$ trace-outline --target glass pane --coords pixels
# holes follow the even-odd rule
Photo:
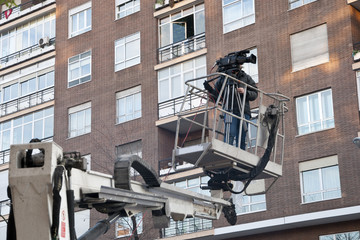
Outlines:
[[[25,125],[24,124],[23,131],[23,143],[28,143],[32,138],[32,124],[30,123]]]
[[[39,86],[39,90],[44,89],[46,86],[46,75],[42,75],[38,77]]]
[[[21,83],[21,95],[23,96],[27,94],[28,92],[28,81]]]
[[[243,4],[244,16],[247,16],[251,14],[254,14],[254,9],[253,0],[243,0]]]
[[[318,94],[314,94],[309,96],[309,103],[310,121],[312,122],[321,120],[320,119],[320,114],[319,101]]]
[[[169,93],[170,93],[169,88],[169,80],[164,80],[166,81],[160,81],[159,86],[159,102],[165,101],[169,99],[170,98]]]
[[[321,93],[322,106],[323,114],[323,118],[327,119],[328,118],[333,118],[333,111],[332,94],[330,90]]]
[[[126,59],[129,59],[140,55],[140,51],[139,47],[140,45],[140,41],[139,39],[128,43],[127,42],[126,49]]]
[[[92,22],[91,17],[92,9],[91,8],[87,10],[87,13],[86,18],[87,16],[86,22],[87,24],[86,25],[87,27],[91,27]]]
[[[195,14],[195,35],[200,34],[205,32],[205,20],[204,11],[202,11]]]
[[[116,63],[125,61],[125,46],[123,45],[119,45],[121,46],[116,46],[115,51],[115,61]]]
[[[19,127],[14,128],[13,135],[14,135],[13,138],[13,144],[18,144],[23,143],[22,140],[22,128],[21,126]]]
[[[186,31],[187,25],[186,27],[186,22],[174,22],[173,25],[173,43],[175,43],[186,39]]]
[[[318,191],[322,190],[321,189],[320,184],[319,171],[317,168],[316,170],[306,171],[302,173],[303,181],[303,193],[310,193]]]
[[[44,134],[44,138],[50,137],[53,136],[53,128],[54,128],[53,124],[54,120],[53,122],[53,117],[49,117],[45,119]]]
[[[87,75],[90,74],[90,66],[91,62],[89,57],[88,59],[82,60],[81,63],[81,76]]]
[[[166,24],[160,27],[160,47],[163,47],[168,45],[171,44],[170,39],[170,24],[168,24],[170,23]]]
[[[31,92],[35,92],[36,90],[36,78],[31,78],[33,79],[28,80],[28,90],[31,94]]]
[[[71,17],[72,25],[72,30],[71,32],[73,33],[77,31],[78,29],[77,19],[78,15],[76,14]]]
[[[306,97],[296,98],[297,117],[298,125],[300,125],[308,123],[308,112],[307,101]]]
[[[171,89],[172,87],[171,92],[172,98],[174,98],[178,97],[182,95],[182,86],[181,77],[179,76],[175,76],[177,77],[172,77],[171,80]]]
[[[83,11],[78,14],[79,15],[78,19],[79,17],[79,25],[78,29],[80,30],[84,28],[85,26],[85,12]]]
[[[1,150],[6,150],[10,148],[10,130],[6,130],[8,131],[4,131],[2,134],[2,143]]]
[[[322,174],[323,186],[324,190],[338,188],[340,188],[340,181],[339,170],[338,166],[333,166],[331,167],[327,167],[322,169]]]
[[[43,119],[37,121],[35,121],[34,126],[34,138],[37,138],[42,139],[43,137]]]
[[[240,1],[236,3],[235,3],[224,8],[223,20],[224,24],[234,21],[242,17],[241,8],[241,3]]]
[[[54,84],[54,71],[53,71],[47,74],[47,86],[53,86]]]

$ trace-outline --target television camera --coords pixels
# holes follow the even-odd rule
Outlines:
[[[256,62],[256,57],[253,53],[249,56],[246,55],[251,52],[248,50],[240,50],[242,51],[238,51],[230,53],[216,61],[215,63],[218,67],[218,72],[225,72],[228,70],[236,69],[238,68],[240,64],[247,63],[251,63],[255,64]]]

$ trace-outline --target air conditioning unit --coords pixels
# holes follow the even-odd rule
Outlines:
[[[43,37],[45,38],[41,38],[39,41],[39,45],[41,48],[45,48],[44,47],[49,45],[49,37]]]

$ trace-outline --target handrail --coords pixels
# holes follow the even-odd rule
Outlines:
[[[6,63],[12,60],[20,57],[25,54],[33,52],[41,48],[38,43],[29,47],[16,52],[8,55],[1,58],[0,59],[0,63]],[[51,45],[55,45],[55,37],[49,40],[49,46]]]
[[[0,104],[0,117],[2,117],[9,114],[20,111],[24,109],[39,105],[46,102],[50,101],[54,99],[54,86],[52,86],[36,92],[32,93],[4,103]],[[49,98],[45,98],[45,96],[50,96]],[[14,109],[14,111],[10,110]]]
[[[191,52],[192,52],[205,48],[205,33],[202,33],[188,38],[182,41],[170,44],[160,48],[158,48],[158,58],[159,63],[160,63],[179,57]]]

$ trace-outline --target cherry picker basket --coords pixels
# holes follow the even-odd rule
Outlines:
[[[238,80],[224,73],[214,73],[207,76],[186,81],[187,89],[178,115],[175,142],[172,158],[172,166],[184,162],[192,164],[196,167],[202,167],[205,173],[211,177],[213,185],[210,189],[222,188],[235,193],[231,188],[230,181],[240,181],[244,183],[247,195],[265,193],[282,174],[282,168],[285,148],[284,115],[287,111],[286,102],[291,99],[279,93],[268,93]],[[228,118],[240,120],[239,140],[244,133],[246,136],[246,148],[242,149],[227,138],[225,131]],[[239,102],[241,112],[239,116],[226,109],[225,95],[229,95],[229,82],[242,84],[245,93],[241,95],[236,91],[230,94],[238,94],[235,99]],[[217,97],[211,96],[207,90],[199,88],[199,81],[212,84],[222,76],[224,80]],[[248,90],[257,91],[259,97],[250,103],[252,117],[248,120],[244,117],[245,97]],[[190,131],[201,136],[201,143],[194,145],[185,144]],[[201,102],[198,107],[188,106],[188,102],[195,97],[201,98]],[[250,184],[253,179],[262,181],[254,181]]]

